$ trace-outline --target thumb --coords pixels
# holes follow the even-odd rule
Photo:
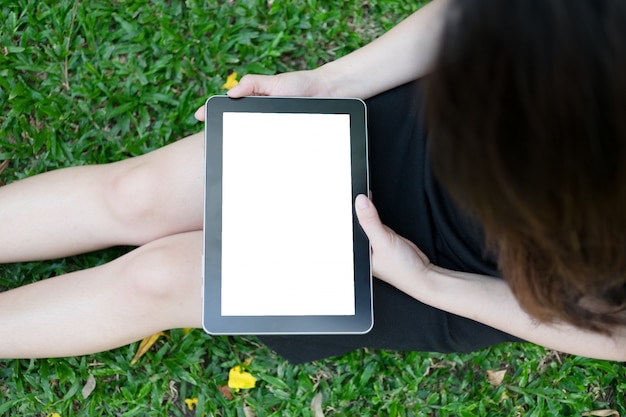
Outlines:
[[[373,247],[390,243],[392,233],[387,227],[382,224],[377,211],[375,207],[368,197],[362,194],[357,196],[355,203],[355,210],[361,227],[368,237],[371,245]]]
[[[245,75],[236,86],[230,89],[227,93],[230,98],[237,98],[245,96],[262,96],[271,95],[275,82],[273,82],[276,76],[260,75]]]
[[[227,95],[232,98],[238,98],[246,96],[267,96],[272,95],[277,83],[277,76],[273,75],[245,75],[236,86],[227,91]],[[195,112],[194,117],[199,121],[205,121],[205,107],[204,105]]]
[[[195,112],[194,117],[199,121],[205,121],[205,105],[203,105]]]

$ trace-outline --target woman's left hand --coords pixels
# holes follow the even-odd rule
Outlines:
[[[365,195],[359,195],[355,201],[355,208],[361,226],[369,238],[372,250],[373,274],[414,298],[433,307],[479,322],[513,335],[525,340],[551,349],[593,358],[621,361],[626,361],[626,328],[616,327],[614,334],[610,335],[580,329],[560,323],[548,324],[539,323],[522,309],[504,280],[468,273],[448,270],[432,265],[429,260],[414,244],[383,225],[373,204]]]
[[[413,243],[397,234],[390,228],[382,224],[374,204],[364,195],[359,195],[355,201],[355,208],[358,219],[363,230],[369,238],[372,252],[372,261],[373,275],[382,280],[402,290],[406,291],[409,287],[414,286],[416,280],[424,279],[430,267],[430,262],[427,256]]]

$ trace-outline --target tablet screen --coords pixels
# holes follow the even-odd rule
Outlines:
[[[246,316],[355,315],[352,213],[353,208],[351,181],[350,114],[224,112],[223,117],[222,192],[222,272],[221,315],[226,316]]]

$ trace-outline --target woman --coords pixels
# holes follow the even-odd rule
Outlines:
[[[464,352],[508,340],[525,340],[570,353],[626,361],[626,270],[620,257],[624,250],[621,216],[626,185],[621,161],[626,134],[619,116],[626,100],[625,7],[611,0],[535,1],[436,0],[366,47],[315,70],[268,76],[245,76],[230,96],[254,95],[347,96],[369,98],[372,193],[377,207],[362,195],[355,202],[357,215],[372,244],[375,285],[375,329],[365,336],[266,337],[262,340],[295,363],[338,354],[360,347]],[[200,327],[200,260],[202,248],[202,135],[195,135],[151,153],[108,165],[64,169],[0,187],[0,217],[13,219],[0,226],[0,263],[53,258],[115,245],[135,245],[139,248],[108,264],[0,293],[0,358],[78,355],[113,348],[170,327]],[[596,196],[603,198],[596,204],[580,204]],[[427,142],[422,115],[430,128]],[[414,82],[433,71],[423,82]]]

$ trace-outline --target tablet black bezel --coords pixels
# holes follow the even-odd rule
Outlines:
[[[366,115],[366,104],[360,99],[269,97],[248,97],[233,99],[223,96],[213,96],[206,101],[205,144],[205,195],[203,277],[203,329],[210,334],[232,335],[243,334],[359,334],[368,332],[373,324],[371,263],[369,243],[357,220],[353,207],[353,229],[355,293],[355,315],[347,316],[221,316],[221,244],[222,222],[222,158],[223,112],[350,114],[352,193],[352,201],[360,194],[369,194]]]

